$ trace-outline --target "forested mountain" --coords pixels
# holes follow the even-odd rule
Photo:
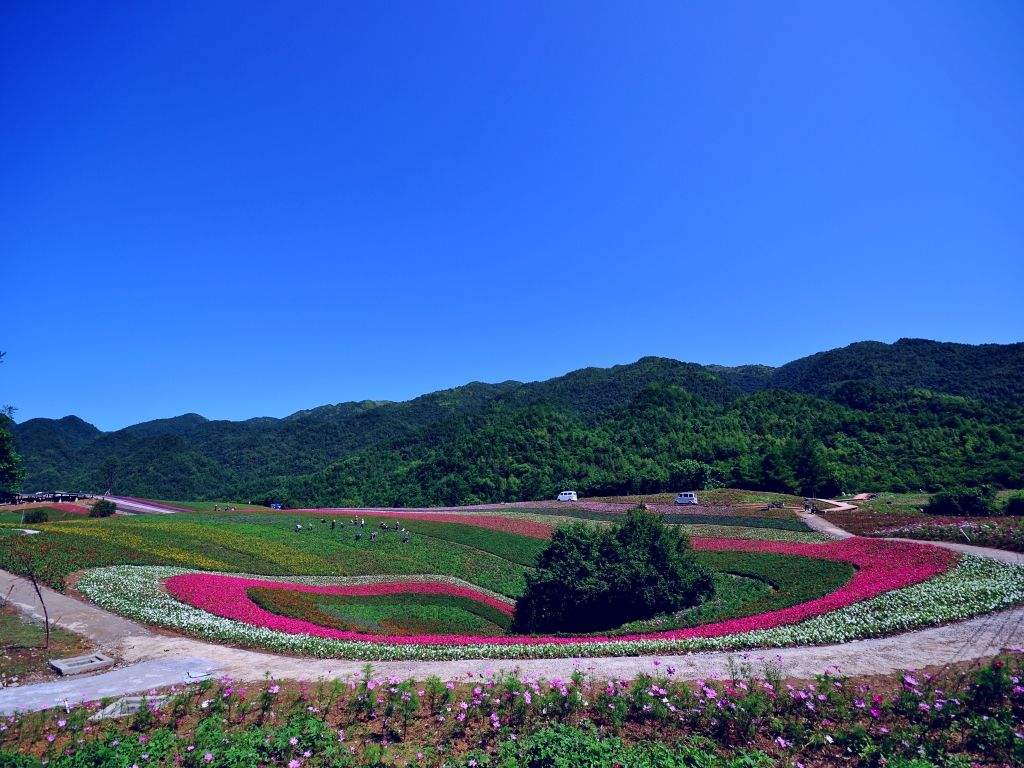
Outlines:
[[[76,417],[29,420],[13,430],[27,473],[25,488],[106,489],[159,498],[277,498],[295,504],[429,504],[545,498],[570,485],[584,494],[657,491],[719,483],[824,494],[843,488],[914,489],[983,482],[1020,487],[1024,469],[1024,344],[975,346],[902,339],[893,345],[866,341],[798,360],[778,368],[705,366],[652,357],[610,368],[587,368],[542,382],[474,383],[400,403],[368,401],[318,407],[280,419],[262,418],[239,422],[211,421],[192,413],[103,434]]]
[[[872,341],[855,343],[843,348],[819,353],[788,363],[773,372],[768,386],[820,396],[828,396],[845,381],[867,381],[892,389],[923,389],[975,398],[1024,400],[1024,343],[1005,345],[990,344],[976,345],[937,342],[919,339],[902,339],[891,345]]]

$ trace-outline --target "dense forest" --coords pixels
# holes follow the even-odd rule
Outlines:
[[[105,490],[159,498],[277,500],[296,505],[363,504],[427,505],[546,498],[567,486],[585,495],[651,492],[725,484],[819,495],[854,489],[929,490],[982,483],[1020,488],[1024,473],[1024,344],[977,346],[902,339],[892,345],[869,341],[807,357],[777,368],[704,366],[655,357],[606,369],[588,368],[543,382],[475,383],[401,403],[368,401],[325,406],[280,419],[262,418],[239,422],[213,421],[191,414],[104,433],[75,417],[30,420],[14,426],[14,438],[24,461],[26,488]]]

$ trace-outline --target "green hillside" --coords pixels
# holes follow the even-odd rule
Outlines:
[[[570,485],[585,494],[646,493],[719,483],[771,490],[822,494],[857,488],[904,490],[982,483],[1019,487],[1024,468],[1024,344],[975,346],[903,339],[895,344],[864,342],[797,360],[779,368],[705,366],[652,357],[610,368],[587,368],[544,382],[475,383],[402,402],[364,402],[322,406],[280,419],[262,418],[239,422],[210,421],[192,413],[104,434],[77,418],[31,420],[15,426],[15,438],[27,472],[26,489],[63,488],[103,490],[161,498],[281,498],[295,504],[444,504],[542,498]]]

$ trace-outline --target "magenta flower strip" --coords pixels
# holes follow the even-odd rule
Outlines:
[[[361,585],[316,586],[211,573],[189,573],[171,577],[165,583],[167,591],[179,601],[221,617],[282,632],[341,640],[416,645],[545,644],[594,643],[715,637],[794,624],[882,594],[925,581],[949,569],[957,561],[958,554],[927,545],[853,538],[821,544],[731,539],[693,539],[694,549],[716,551],[763,552],[827,559],[849,563],[858,569],[853,578],[834,592],[811,601],[762,614],[676,630],[612,637],[595,635],[579,636],[502,636],[432,635],[398,636],[372,635],[327,627],[299,619],[281,616],[263,609],[250,598],[247,590],[256,587],[338,595],[380,595],[410,593],[450,595],[481,601],[510,615],[511,605],[481,591],[442,582],[385,582]]]

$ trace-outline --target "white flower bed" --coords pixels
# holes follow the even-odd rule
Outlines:
[[[891,634],[964,619],[1024,603],[1024,567],[1003,564],[993,560],[964,556],[955,567],[931,580],[882,595],[794,625],[718,637],[678,639],[532,645],[527,644],[427,646],[344,641],[284,633],[219,617],[175,600],[163,589],[163,579],[192,570],[159,566],[114,566],[86,571],[76,588],[102,607],[132,619],[207,639],[294,655],[379,660],[485,658],[528,658],[659,654],[837,643]],[[320,584],[354,583],[352,579],[333,579],[302,577],[277,579]]]

